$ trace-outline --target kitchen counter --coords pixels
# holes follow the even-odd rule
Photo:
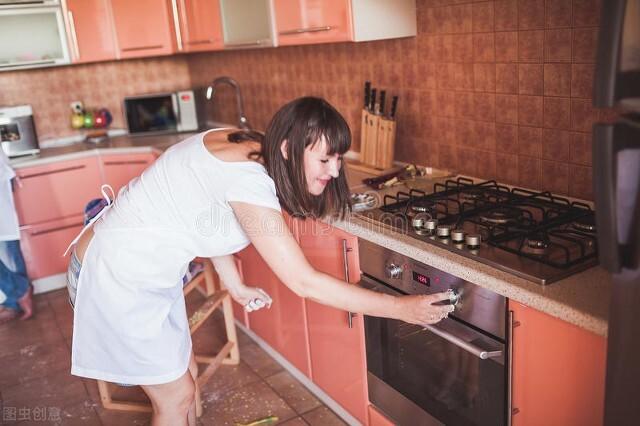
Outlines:
[[[609,302],[612,282],[609,274],[602,268],[598,266],[545,286],[540,285],[414,238],[397,232],[354,212],[350,219],[330,223],[335,226],[358,237],[385,247],[500,294],[508,298],[558,318],[602,336],[607,336]],[[359,172],[349,171],[350,185],[353,191],[363,192],[362,177],[369,177]],[[398,187],[386,188],[384,193],[394,193],[408,188]],[[432,186],[437,179],[424,179],[424,187]]]

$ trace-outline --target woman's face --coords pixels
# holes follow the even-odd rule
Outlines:
[[[314,144],[310,145],[305,149],[304,156],[304,165],[307,187],[309,192],[313,195],[321,195],[331,179],[338,177],[342,166],[342,155],[337,153],[332,155],[327,155],[327,143],[324,136]]]

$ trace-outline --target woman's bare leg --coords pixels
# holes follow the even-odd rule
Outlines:
[[[200,414],[198,409],[200,402],[200,394],[197,382],[198,371],[198,367],[196,362],[194,353],[192,351],[191,355],[189,367],[189,371],[194,382],[195,386],[195,396],[192,404],[189,410],[188,417],[189,426],[196,426],[196,419]]]
[[[165,384],[155,385],[143,385],[142,388],[149,397],[151,401],[153,410],[151,426],[190,426],[195,425],[195,409],[193,423],[188,422],[189,413],[194,404],[195,384],[190,371],[187,372],[177,380]]]

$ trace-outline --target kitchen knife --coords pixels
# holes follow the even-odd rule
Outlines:
[[[370,99],[371,91],[371,82],[369,81],[365,81],[364,94],[364,107],[365,109],[369,108]]]
[[[376,95],[377,91],[375,88],[371,90],[370,108],[368,109],[373,113],[375,113],[376,99]]]
[[[393,96],[392,101],[391,109],[390,113],[390,117],[393,121],[395,118],[396,110],[397,106],[398,96]]]
[[[386,92],[385,90],[381,90],[380,93],[379,110],[379,114],[382,116],[384,116],[384,108],[385,104]]]

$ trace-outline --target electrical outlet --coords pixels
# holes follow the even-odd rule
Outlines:
[[[73,112],[74,113],[79,114],[83,113],[84,109],[83,104],[81,101],[73,101],[75,102],[71,102],[70,106]]]

